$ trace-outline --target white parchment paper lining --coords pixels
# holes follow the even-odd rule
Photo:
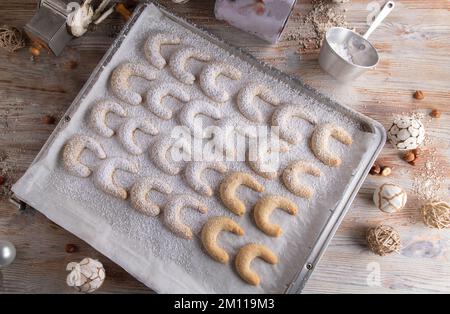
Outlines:
[[[155,6],[151,5],[146,8],[88,94],[82,101],[67,127],[57,134],[53,142],[13,188],[15,194],[55,222],[82,239],[120,265],[131,274],[159,293],[282,293],[294,279],[309,253],[325,223],[341,198],[365,154],[374,152],[370,148],[375,139],[373,134],[363,132],[347,117],[301,94],[186,29],[166,17]],[[114,137],[108,140],[97,135],[85,124],[86,116],[95,101],[104,98],[114,99],[108,88],[108,79],[113,68],[123,61],[145,61],[142,46],[149,33],[160,30],[177,34],[183,39],[183,43],[192,45],[212,54],[216,59],[233,64],[243,72],[243,79],[236,83],[223,78],[218,81],[234,95],[246,82],[259,81],[269,85],[286,102],[296,103],[303,106],[321,122],[334,122],[346,128],[354,137],[354,143],[350,148],[332,140],[331,148],[340,154],[344,163],[339,168],[331,168],[324,165],[314,157],[307,144],[313,128],[304,122],[293,122],[304,138],[287,153],[282,155],[281,168],[291,161],[298,159],[312,160],[323,171],[321,178],[303,178],[316,189],[315,196],[309,201],[296,197],[289,193],[279,181],[269,181],[258,178],[265,186],[267,193],[279,194],[296,201],[299,206],[299,213],[295,218],[281,211],[275,211],[270,219],[283,227],[284,233],[280,238],[269,238],[256,228],[251,216],[251,207],[261,195],[244,188],[237,195],[245,201],[248,209],[243,218],[236,217],[226,209],[216,197],[201,198],[210,208],[207,216],[188,210],[184,214],[185,219],[196,235],[195,239],[188,241],[175,237],[162,223],[160,218],[145,217],[134,211],[126,201],[117,200],[96,189],[89,178],[79,178],[71,176],[62,169],[60,162],[60,152],[67,139],[76,133],[87,134],[99,140],[109,157],[118,156],[134,159],[140,163],[139,176],[152,176],[161,178],[173,185],[174,193],[195,193],[184,182],[182,176],[168,176],[154,167],[146,154],[137,157],[128,155]],[[204,252],[198,237],[201,227],[209,216],[226,215],[236,220],[246,230],[246,235],[241,238],[227,232],[220,236],[220,244],[230,253],[231,261],[228,266],[215,262]],[[249,242],[264,243],[278,255],[279,263],[273,266],[256,259],[251,266],[261,275],[262,283],[257,287],[251,286],[242,281],[235,271],[232,261],[239,248]],[[176,116],[170,121],[161,121],[142,106],[135,107],[122,104],[127,107],[129,116],[148,116],[157,123],[161,133],[168,132],[177,124]],[[176,82],[167,67],[161,71],[158,81],[150,82],[137,79],[132,82],[132,88],[142,92],[162,82]],[[118,182],[129,188],[137,176],[120,172],[117,177]],[[235,107],[234,98],[220,107],[226,114],[240,116]],[[197,83],[188,89],[193,98],[206,99]],[[83,162],[95,168],[98,162],[88,151],[82,155]],[[228,165],[232,169],[253,173],[243,162],[233,162]],[[216,189],[222,177],[214,173],[208,173],[207,178]],[[138,138],[139,145],[150,146],[151,137],[140,134]],[[190,71],[198,74],[202,63],[193,62],[189,66]],[[165,47],[162,54],[167,58],[173,51],[174,47]],[[262,111],[269,118],[274,107],[266,106]],[[109,125],[116,127],[121,122],[119,118],[112,118]],[[179,103],[168,101],[167,105],[177,110]],[[155,200],[163,204],[164,200],[160,195],[155,195]]]

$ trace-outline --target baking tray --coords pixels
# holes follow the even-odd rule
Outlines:
[[[189,30],[257,68],[267,74],[314,99],[333,110],[338,111],[359,124],[361,129],[372,134],[374,139],[372,144],[364,155],[359,168],[354,170],[351,179],[340,200],[334,208],[330,209],[330,215],[309,252],[306,262],[298,266],[298,272],[291,284],[285,289],[285,293],[300,293],[338,227],[344,217],[376,158],[384,145],[386,138],[385,130],[381,124],[343,105],[336,102],[314,90],[299,79],[285,74],[267,64],[260,62],[243,50],[233,47],[206,31],[175,15],[156,2],[148,1],[138,7],[113,44],[98,65],[55,129],[35,159],[30,167],[46,156],[50,147],[57,136],[68,124],[84,98],[92,88],[98,78],[144,10],[150,5],[155,5],[167,17]],[[12,189],[14,193],[12,200],[23,207],[25,203],[33,207],[33,202],[28,201],[26,193],[16,193],[16,184]],[[98,250],[114,260],[114,256],[103,250]],[[73,232],[83,240],[83,235]],[[127,270],[127,265],[119,264]]]

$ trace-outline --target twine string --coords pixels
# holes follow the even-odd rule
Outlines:
[[[0,48],[2,48],[8,51],[9,52],[14,52],[21,48],[25,47],[25,39],[22,32],[18,28],[10,26],[2,25],[4,26],[0,26]]]

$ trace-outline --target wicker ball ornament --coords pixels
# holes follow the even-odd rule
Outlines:
[[[393,252],[398,252],[400,248],[401,243],[399,234],[393,227],[385,225],[378,225],[377,227],[371,228],[368,230],[366,238],[369,249],[379,256],[384,256]]]
[[[4,26],[0,26],[0,48],[2,48],[8,51],[9,52],[14,52],[19,49],[25,47],[25,40],[21,31],[17,28],[9,26],[3,25]]]
[[[442,201],[431,201],[422,206],[421,211],[422,216],[425,224],[431,228],[444,229],[450,228],[450,204],[446,202]]]
[[[425,138],[425,129],[421,121],[412,117],[402,116],[395,119],[394,120],[391,126],[388,130],[388,138],[392,145],[394,145],[397,149],[402,150],[406,150],[415,149],[419,147],[423,142]]]

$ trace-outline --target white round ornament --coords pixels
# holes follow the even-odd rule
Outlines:
[[[86,293],[90,293],[95,291],[103,284],[105,277],[105,270],[102,264],[97,260],[89,258],[84,258],[80,263],[72,262],[67,265],[66,270],[70,272],[68,276],[66,281],[68,286],[74,287],[77,291]]]
[[[407,195],[405,191],[399,186],[394,184],[389,183],[385,183],[378,187],[374,192],[373,196],[373,200],[377,208],[384,212],[391,213],[397,212],[401,210],[405,206],[407,199]]]
[[[15,247],[11,242],[4,240],[0,240],[0,268],[6,266],[7,266],[13,262],[16,256],[16,251]]]
[[[425,137],[425,129],[421,121],[412,117],[402,116],[394,119],[392,124],[388,131],[388,139],[397,149],[402,150],[406,150],[415,149],[419,147],[423,142]]]

